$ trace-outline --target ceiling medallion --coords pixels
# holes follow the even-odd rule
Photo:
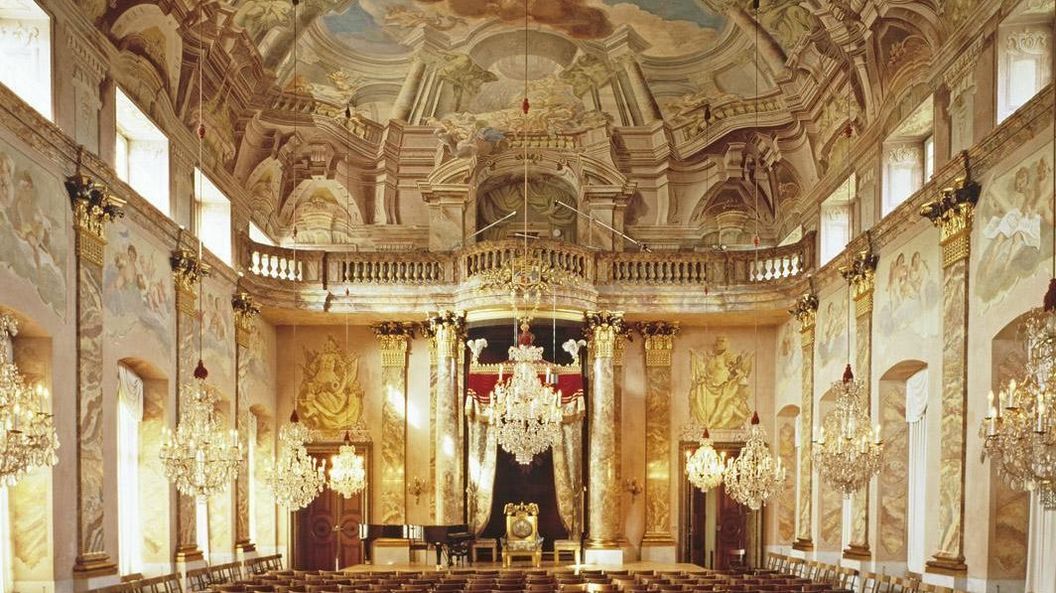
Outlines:
[[[17,320],[9,315],[0,313],[0,486],[13,486],[26,473],[40,467],[51,467],[57,463],[56,451],[59,445],[52,414],[48,410],[46,389],[38,384],[35,388],[28,385],[14,360],[12,340],[17,333]]]
[[[325,463],[321,463],[307,452],[306,443],[311,441],[310,430],[299,422],[298,414],[294,409],[289,423],[280,428],[279,434],[280,448],[273,466],[263,471],[263,480],[272,491],[275,497],[276,503],[292,511],[306,507],[321,493],[326,483]]]
[[[192,497],[208,497],[222,492],[234,479],[243,458],[237,430],[224,430],[216,416],[216,403],[221,399],[218,389],[206,382],[208,374],[203,362],[199,361],[194,373],[194,383],[183,388],[189,392],[183,395],[185,408],[181,411],[176,431],[164,428],[160,453],[166,477],[173,483],[181,494]]]
[[[344,441],[337,454],[332,458],[329,479],[330,488],[345,498],[349,498],[364,490],[366,483],[365,457],[357,453],[355,446],[352,444],[350,435],[347,431],[344,436]]]
[[[763,430],[759,423],[758,413],[754,412],[748,430],[748,439],[737,457],[728,461],[723,476],[726,492],[737,502],[753,510],[758,510],[783,486],[786,478],[785,470],[780,459],[772,455]]]
[[[1026,360],[1024,374],[1018,381],[1014,379],[997,395],[996,403],[993,391],[989,393],[989,413],[982,423],[980,434],[984,439],[984,453],[994,461],[1000,475],[1013,490],[1034,492],[1045,509],[1056,510],[1056,416],[1053,412],[1056,405],[1056,277],[1050,283],[1043,307],[1031,309],[1020,331],[1026,347]]]
[[[871,479],[881,470],[884,445],[880,437],[879,424],[874,431],[870,425],[870,416],[860,394],[865,390],[864,382],[855,379],[849,363],[841,380],[832,385],[837,392],[835,408],[826,415],[812,454],[814,462],[818,465],[819,473],[824,480],[848,496],[868,486]]]
[[[709,431],[705,428],[702,434],[699,447],[693,452],[686,452],[686,470],[687,478],[695,487],[706,492],[721,484],[726,463],[726,452],[719,454],[714,448]]]

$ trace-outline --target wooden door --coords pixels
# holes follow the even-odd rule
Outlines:
[[[687,542],[688,546],[688,557],[693,564],[706,567],[712,566],[709,562],[706,546],[707,504],[707,498],[708,494],[690,485],[689,489],[690,503],[690,516]]]
[[[724,486],[720,485],[715,491],[717,497],[715,551],[715,567],[720,570],[729,568],[730,560],[730,553],[735,550],[748,550],[748,509],[737,502],[727,494]]]
[[[362,563],[362,551],[358,534],[358,527],[363,517],[363,493],[357,494],[348,500],[327,487],[316,499],[305,508],[294,513],[294,570],[335,570]],[[331,454],[311,452],[321,462],[328,461]]]

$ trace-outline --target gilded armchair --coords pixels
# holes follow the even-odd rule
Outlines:
[[[511,503],[505,504],[504,511],[506,518],[506,536],[502,538],[503,564],[508,567],[514,557],[531,557],[534,566],[539,567],[541,563],[543,539],[538,533],[538,521],[539,509],[536,503],[521,503],[515,504]]]

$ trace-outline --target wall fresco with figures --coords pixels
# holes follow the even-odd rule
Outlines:
[[[166,352],[172,351],[174,339],[174,288],[168,254],[161,244],[147,238],[148,234],[128,224],[111,225],[108,248],[104,265],[103,302],[107,316],[106,330],[109,336],[118,340],[133,340],[141,346],[151,344]]]

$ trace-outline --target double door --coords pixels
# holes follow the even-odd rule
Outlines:
[[[359,525],[364,517],[364,492],[347,499],[327,487],[305,508],[292,513],[294,547],[292,555],[294,570],[336,570],[362,563],[362,550],[359,537]],[[322,450],[309,452],[329,469],[330,458],[335,452]]]
[[[753,513],[730,497],[723,484],[707,492],[702,492],[686,479],[684,468],[685,453],[694,451],[698,443],[682,443],[681,497],[682,505],[681,511],[679,560],[714,569],[726,569],[737,556],[737,551],[744,550],[746,559],[758,558],[758,554],[753,554],[753,548],[761,545],[762,510]],[[725,452],[728,458],[735,457],[739,452],[740,444],[716,444],[718,452]]]

